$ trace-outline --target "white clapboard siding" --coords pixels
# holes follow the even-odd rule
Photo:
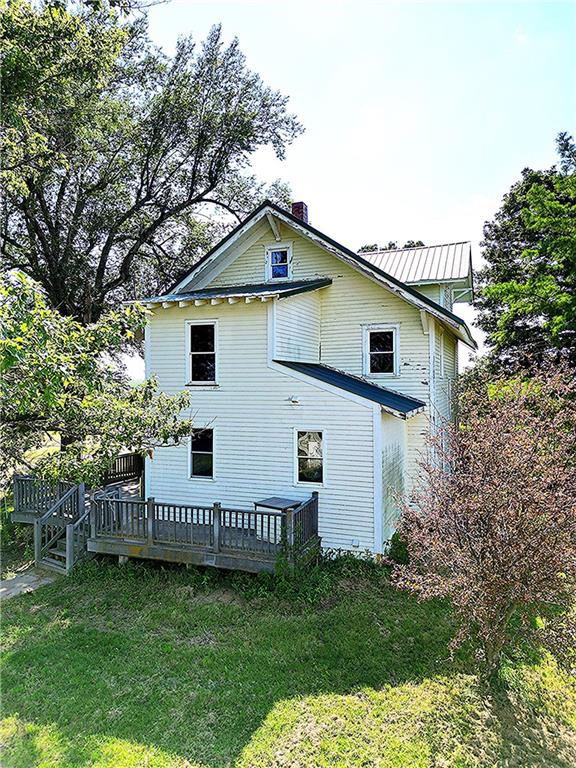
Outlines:
[[[439,425],[445,424],[453,419],[454,411],[451,401],[453,392],[454,382],[457,376],[457,339],[447,330],[442,331],[437,327],[435,342],[435,366],[436,370],[435,385],[436,392],[435,397],[435,408]],[[441,370],[442,344],[444,357],[444,368],[443,375]]]
[[[424,332],[419,311],[393,293],[372,281],[328,252],[282,225],[281,236],[283,242],[291,241],[293,253],[293,279],[310,279],[316,277],[331,277],[333,284],[318,292],[321,310],[321,362],[357,375],[363,374],[363,326],[373,324],[394,324],[399,326],[400,357],[399,376],[373,378],[378,384],[418,398],[428,403],[430,394],[430,358],[429,337]],[[254,243],[226,267],[211,285],[227,285],[261,280],[265,270],[265,249],[272,242],[271,233],[266,233],[260,240]],[[421,475],[419,463],[426,448],[425,436],[429,428],[429,414],[420,414],[407,421],[406,469],[408,490],[417,483]],[[424,292],[432,298],[439,298],[439,286],[429,285]]]
[[[383,541],[388,541],[395,530],[400,510],[400,499],[406,490],[406,456],[407,434],[407,422],[390,415],[383,413],[381,417],[382,427],[382,482],[383,492],[382,496],[383,512]]]
[[[400,376],[374,379],[378,383],[409,395],[424,399],[428,396],[428,370],[429,362],[428,339],[424,334],[418,309],[360,273],[309,240],[297,235],[283,224],[280,233],[283,242],[293,242],[293,280],[330,277],[334,283],[318,292],[321,308],[321,362],[357,375],[363,374],[362,326],[377,323],[399,324],[400,333]],[[265,248],[273,242],[270,232],[244,252],[209,285],[214,286],[256,282],[262,280],[265,268]]]
[[[276,309],[275,332],[275,355],[276,359],[311,362],[319,361],[320,339],[320,300],[321,292],[309,292],[282,299],[277,302]]]
[[[270,303],[254,302],[156,310],[147,330],[147,373],[156,375],[161,389],[169,394],[181,391],[186,382],[185,320],[218,319],[218,356],[219,380],[216,388],[191,387],[191,411],[196,425],[213,427],[215,447],[215,476],[213,480],[189,479],[188,450],[186,446],[156,449],[153,461],[147,463],[147,492],[162,501],[208,504],[218,501],[225,505],[248,509],[259,499],[274,495],[304,500],[317,488],[294,484],[294,428],[324,431],[326,480],[323,487],[319,487],[319,525],[324,547],[353,548],[353,540],[359,541],[359,549],[374,548],[374,496],[373,405],[362,405],[270,368],[268,364],[268,316]]]

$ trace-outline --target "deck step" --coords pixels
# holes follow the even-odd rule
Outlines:
[[[65,562],[66,556],[66,552],[64,547],[64,549],[57,547],[56,548],[52,548],[47,551],[53,556],[57,558],[62,558]]]
[[[53,571],[62,574],[66,575],[66,570],[65,565],[63,565],[62,561],[54,559],[50,557],[44,557],[40,562],[40,568]]]

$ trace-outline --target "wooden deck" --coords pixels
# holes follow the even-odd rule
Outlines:
[[[319,547],[317,494],[302,502],[272,498],[264,501],[263,508],[247,510],[224,507],[217,502],[210,506],[158,502],[152,498],[145,500],[138,497],[138,484],[134,482],[108,487],[102,492],[87,494],[83,485],[75,486],[69,483],[48,484],[31,476],[19,476],[14,483],[14,520],[34,523],[35,558],[38,565],[69,573],[75,563],[96,553],[194,564],[249,571],[273,571],[280,555],[291,565],[306,561]],[[281,501],[291,504],[280,509],[267,508],[264,503]]]
[[[209,507],[159,503],[152,499],[147,500],[95,498],[91,512],[91,535],[86,543],[89,552],[210,566],[255,572],[274,571],[279,554],[285,556],[288,562],[293,563],[308,556],[319,544],[317,518],[318,502],[315,495],[292,510],[281,512],[270,510],[243,510],[224,508],[217,503]]]

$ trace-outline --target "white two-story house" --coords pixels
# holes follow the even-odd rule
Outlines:
[[[303,501],[317,490],[319,532],[324,547],[383,552],[393,531],[397,512],[397,495],[418,480],[418,461],[430,423],[451,418],[450,387],[457,374],[459,343],[476,348],[466,323],[453,312],[453,303],[471,299],[472,283],[469,243],[357,254],[308,225],[306,205],[294,204],[292,214],[266,201],[200,261],[168,294],[144,300],[153,311],[145,335],[145,375],[157,377],[161,390],[171,394],[188,388],[196,429],[187,445],[158,449],[146,467],[146,494],[167,503],[203,505],[221,504],[249,510],[260,500],[271,496]]]

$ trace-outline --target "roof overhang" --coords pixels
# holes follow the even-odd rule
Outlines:
[[[128,302],[144,304],[149,310],[160,307],[168,308],[176,305],[180,307],[215,305],[224,303],[235,304],[240,302],[249,303],[256,301],[266,302],[276,299],[281,299],[307,292],[321,289],[333,283],[330,277],[312,280],[290,281],[272,284],[268,283],[237,286],[226,286],[210,289],[200,289],[196,291],[175,293],[141,299],[137,302]]]
[[[423,401],[376,384],[365,377],[361,377],[319,362],[318,363],[278,359],[272,362],[291,372],[295,372],[316,381],[340,391],[351,394],[373,405],[379,406],[380,410],[403,420],[409,419],[426,410],[426,405]]]

